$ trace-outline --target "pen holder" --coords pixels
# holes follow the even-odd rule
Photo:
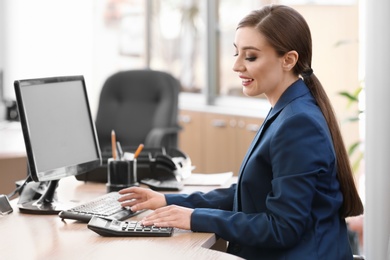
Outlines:
[[[108,173],[107,180],[108,180],[107,185],[107,191],[109,192],[114,191],[118,191],[124,188],[132,186],[138,186],[139,184],[137,181],[137,160],[114,160],[113,158],[109,158],[107,164],[107,175]]]

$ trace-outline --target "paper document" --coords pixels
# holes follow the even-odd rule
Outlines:
[[[233,174],[233,172],[224,172],[222,173],[212,173],[208,174],[200,173],[193,173],[187,178],[183,180],[184,185],[189,186],[220,186],[225,184],[228,180],[232,178]]]

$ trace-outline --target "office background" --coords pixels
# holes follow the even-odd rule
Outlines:
[[[345,123],[346,119],[356,112],[357,108],[352,106],[347,109],[348,101],[337,93],[341,91],[354,92],[358,87],[362,78],[359,68],[359,6],[356,0],[275,1],[263,0],[247,0],[238,2],[233,0],[208,1],[202,0],[170,0],[156,1],[148,0],[62,1],[39,0],[34,2],[23,0],[1,0],[2,20],[3,48],[0,48],[0,66],[3,72],[4,95],[5,99],[14,99],[13,81],[17,79],[66,75],[85,75],[92,111],[96,115],[100,91],[105,79],[115,71],[137,68],[150,68],[169,72],[179,79],[183,88],[180,98],[181,115],[180,120],[195,120],[196,116],[203,118],[213,112],[212,124],[245,125],[253,133],[260,124],[258,118],[264,117],[270,107],[264,97],[248,98],[242,95],[240,80],[231,68],[234,60],[234,48],[233,44],[235,28],[239,20],[251,10],[270,2],[292,4],[306,17],[311,28],[313,36],[313,69],[324,85],[333,103],[341,124],[344,137],[348,146],[360,139],[359,123]],[[234,168],[236,172],[251,137],[249,133],[238,154]],[[189,152],[199,167],[201,159],[202,153],[198,150]],[[197,168],[204,171],[226,170],[213,166]],[[193,143],[182,144],[184,148],[194,147]],[[207,113],[193,115],[194,110]],[[222,118],[221,111],[230,117]]]
[[[3,69],[5,94],[5,98],[14,98],[12,83],[14,79],[69,74],[81,74],[86,77],[93,111],[97,111],[97,99],[104,80],[111,74],[117,70],[148,67],[171,72],[181,81],[185,94],[203,104],[224,104],[223,99],[227,97],[242,97],[239,77],[231,70],[234,59],[233,39],[236,25],[241,18],[251,10],[271,1],[267,0],[247,0],[238,2],[230,0],[210,1],[190,0],[186,1],[170,0],[158,1],[130,0],[114,1],[110,0],[62,1],[39,0],[34,2],[23,0],[1,0],[3,24],[0,29],[3,35],[0,65]],[[341,90],[354,90],[359,84],[359,39],[358,22],[359,8],[356,0],[328,1],[307,1],[321,4],[304,4],[295,6],[307,19],[312,30],[314,42],[313,68],[326,87],[327,91],[334,102],[341,121],[347,117],[346,101],[336,93]],[[244,106],[248,102],[252,103],[254,110],[259,102],[249,98],[235,99],[233,106]],[[349,128],[347,138],[354,139],[357,131],[353,126],[346,124],[344,128]],[[285,0],[276,2],[290,2]]]
[[[324,85],[335,106],[347,145],[365,136],[366,140],[366,166],[359,169],[364,172],[371,172],[366,177],[366,189],[361,189],[369,193],[369,183],[378,192],[364,199],[373,203],[365,207],[369,218],[369,212],[381,212],[368,220],[367,248],[378,248],[380,252],[388,252],[390,222],[377,216],[389,217],[389,208],[383,206],[380,199],[389,197],[388,191],[380,188],[383,183],[390,183],[384,172],[389,166],[382,154],[388,154],[389,145],[387,134],[379,135],[369,128],[379,125],[381,129],[387,129],[383,121],[386,115],[380,116],[388,105],[378,97],[385,98],[389,90],[375,89],[386,85],[381,68],[388,68],[387,64],[376,51],[379,43],[389,45],[388,34],[375,35],[375,31],[364,27],[381,28],[388,23],[389,4],[385,0],[369,1],[348,0],[340,1],[265,1],[246,0],[237,2],[233,0],[209,1],[155,1],[151,0],[103,1],[87,0],[83,1],[17,0],[0,0],[0,67],[3,76],[2,85],[5,100],[13,99],[13,79],[79,74],[86,76],[92,111],[96,112],[100,88],[107,77],[118,70],[147,67],[171,72],[182,81],[183,91],[180,97],[182,110],[216,112],[222,111],[232,115],[259,117],[267,110],[265,100],[260,97],[256,99],[241,97],[239,80],[231,69],[234,51],[232,44],[235,26],[240,18],[254,8],[267,3],[276,2],[294,5],[307,19],[313,33],[313,69]],[[359,128],[359,124],[345,124],[343,120],[358,108],[347,108],[347,101],[337,93],[342,90],[354,91],[363,79],[367,87],[370,82],[376,91],[369,96],[371,88],[367,88],[367,124]],[[382,104],[382,109],[377,111],[378,104]],[[0,107],[4,112],[4,102]],[[373,208],[374,202],[379,208]]]

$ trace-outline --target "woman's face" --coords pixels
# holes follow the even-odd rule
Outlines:
[[[283,66],[284,62],[284,57],[279,57],[273,47],[269,45],[264,36],[255,29],[251,27],[244,27],[237,29],[234,43],[236,50],[236,60],[233,66],[233,70],[237,72],[242,81],[243,93],[248,96],[256,96],[264,93],[272,105],[273,105],[284,91],[290,84],[286,82],[286,70]]]

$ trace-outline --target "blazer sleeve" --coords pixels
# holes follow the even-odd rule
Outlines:
[[[273,174],[272,189],[266,197],[266,210],[256,212],[255,210],[248,213],[199,208],[195,209],[191,217],[191,227],[192,231],[214,232],[224,239],[236,243],[249,246],[276,248],[286,248],[295,245],[302,239],[306,229],[313,224],[313,217],[326,220],[322,224],[328,228],[337,217],[337,212],[342,199],[339,195],[337,186],[332,188],[337,192],[331,192],[330,181],[334,165],[333,147],[329,140],[327,129],[313,117],[302,113],[281,120],[275,131],[269,137],[271,141],[266,151],[254,148],[255,152],[269,154]],[[245,171],[255,171],[256,165],[256,155],[254,154],[249,158],[246,168],[242,174],[244,180]],[[318,181],[322,175],[328,175],[324,178],[329,182],[319,189]],[[248,185],[258,185],[261,189],[261,184],[252,184],[248,179]],[[241,198],[241,200],[248,199],[256,200],[252,197]],[[319,208],[315,210],[312,208],[318,204]],[[262,174],[260,171],[253,174]]]
[[[232,184],[229,188],[216,189],[207,193],[199,192],[195,192],[191,194],[166,194],[165,197],[168,205],[172,205],[172,204],[186,207],[191,208],[208,208],[228,210],[232,210],[233,206],[233,201],[234,195],[236,188],[236,184]]]

